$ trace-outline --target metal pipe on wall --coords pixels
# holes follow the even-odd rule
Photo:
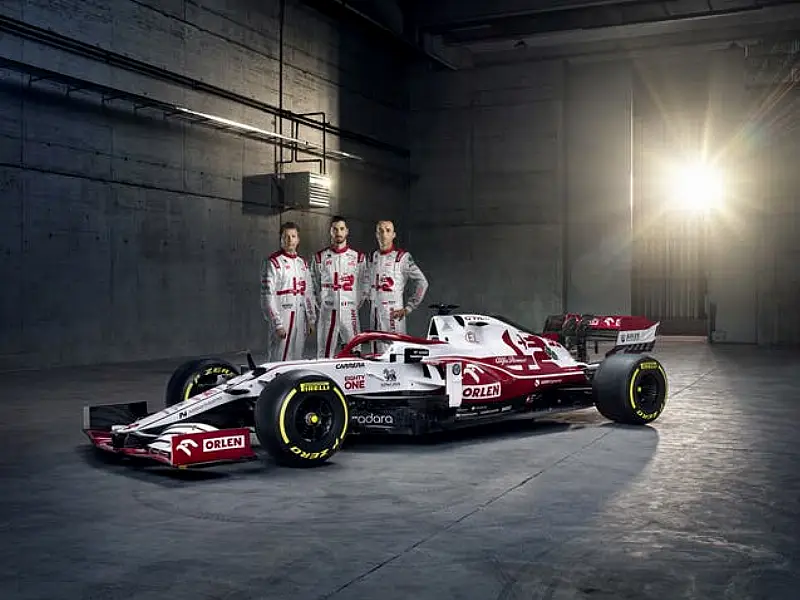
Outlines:
[[[283,135],[283,78],[284,74],[283,70],[284,66],[284,32],[285,16],[286,0],[280,0],[279,7],[279,39],[278,44],[279,50],[278,71],[279,69],[278,96],[278,129],[279,135]],[[282,166],[284,162],[283,147],[280,147],[274,170],[277,175],[282,170]]]
[[[363,134],[330,125],[324,125],[315,120],[230,91],[117,53],[112,52],[0,14],[0,30],[22,38],[47,45],[61,50],[175,85],[221,98],[305,125],[319,131],[324,131],[333,135],[406,158],[410,155],[409,149],[384,142]]]

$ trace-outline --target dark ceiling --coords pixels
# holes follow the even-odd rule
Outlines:
[[[698,44],[757,39],[777,36],[800,37],[800,1],[796,0],[305,0],[354,17],[392,36],[399,42],[452,68],[456,68],[492,54],[513,52],[544,57],[574,53],[621,51],[662,47],[666,45]]]
[[[465,0],[461,2],[424,0],[411,7],[412,20],[425,32],[442,36],[447,43],[461,44],[488,40],[530,36],[542,33],[598,29],[626,25],[649,24],[690,19],[697,21],[717,17],[735,15],[744,17],[766,8],[798,3],[784,0],[558,0],[521,2],[512,0],[498,0],[491,2],[476,0]]]

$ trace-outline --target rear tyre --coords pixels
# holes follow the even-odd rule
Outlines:
[[[268,384],[262,391],[256,403],[254,418],[256,434],[261,444],[276,462],[291,467],[312,467],[327,461],[340,450],[349,426],[349,410],[345,396],[336,383],[329,378],[308,370],[286,372]]]
[[[664,410],[668,393],[668,383],[665,371],[659,361],[649,356],[626,354],[609,356],[597,369],[592,382],[594,403],[600,413],[605,417],[618,423],[634,425],[643,425],[655,421]]]
[[[221,359],[211,358],[195,359],[186,362],[178,367],[173,373],[167,385],[165,397],[165,405],[169,407],[211,389],[240,374],[239,369],[230,363]]]

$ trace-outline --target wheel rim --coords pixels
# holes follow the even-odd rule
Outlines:
[[[649,414],[657,412],[660,408],[661,404],[660,398],[661,396],[661,383],[655,375],[650,373],[643,373],[636,383],[634,391],[636,404],[642,411]]]
[[[294,426],[300,438],[308,443],[318,442],[327,436],[333,428],[334,420],[334,408],[332,402],[324,396],[310,395],[300,400],[297,405],[295,411]]]

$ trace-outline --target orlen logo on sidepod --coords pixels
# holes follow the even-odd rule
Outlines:
[[[492,384],[480,385],[469,385],[463,387],[463,397],[468,398],[492,398],[500,396],[501,390],[501,383],[490,383]]]

